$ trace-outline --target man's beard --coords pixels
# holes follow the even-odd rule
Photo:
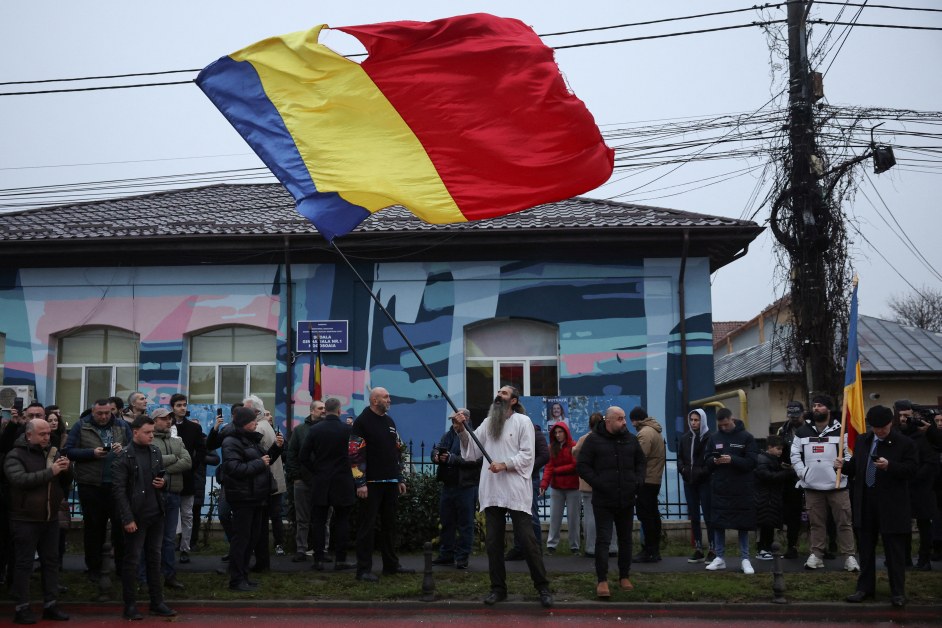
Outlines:
[[[817,412],[813,414],[815,422],[822,422],[829,421],[830,417],[830,413],[817,413]]]
[[[497,397],[491,407],[488,416],[488,435],[493,438],[496,439],[501,437],[504,425],[508,417],[506,412],[508,408],[504,399]]]

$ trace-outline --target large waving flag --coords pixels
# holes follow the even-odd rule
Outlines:
[[[858,300],[857,295],[858,281],[855,275],[848,329],[848,342],[843,399],[843,414],[842,419],[847,435],[849,448],[853,450],[855,443],[856,437],[866,432],[864,403],[857,333],[858,323]]]
[[[360,65],[317,43],[323,24],[310,30],[267,39],[218,60],[202,70],[196,82],[295,198],[298,210],[329,240],[347,233],[374,212],[398,203],[429,223],[449,223],[490,218],[584,193],[606,182],[613,169],[614,152],[606,146],[588,108],[567,88],[552,54],[530,27],[517,20],[474,14],[426,22],[405,21],[337,28],[359,39],[370,56]]]

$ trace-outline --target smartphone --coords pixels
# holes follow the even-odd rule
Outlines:
[[[24,401],[23,397],[14,397],[13,407],[18,413],[22,413],[24,405]]]
[[[165,477],[166,471],[164,470],[160,470],[162,471],[158,471],[155,476],[157,479],[161,479]]]
[[[216,415],[218,417],[222,417],[223,415],[223,410],[220,406],[220,408],[217,408]]]
[[[882,457],[877,454],[871,454],[870,458],[872,459],[870,460],[877,461],[880,457]]]

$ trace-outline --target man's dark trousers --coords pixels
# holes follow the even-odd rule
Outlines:
[[[78,493],[83,519],[83,536],[86,567],[92,576],[100,575],[102,564],[102,548],[105,542],[107,524],[110,519],[112,528],[111,533],[114,563],[119,574],[122,565],[124,538],[123,526],[115,510],[112,494],[112,485],[108,483],[97,486],[89,484],[78,484]],[[133,581],[133,573],[130,575]]]
[[[59,566],[58,545],[59,531],[58,520],[49,522],[10,521],[15,560],[14,565],[13,596],[17,607],[28,605],[30,600],[29,591],[29,583],[32,572],[35,553],[37,550],[40,556],[44,603],[56,602],[58,591],[58,574]]]
[[[443,558],[453,558],[459,562],[466,562],[471,552],[473,540],[474,526],[474,516],[477,491],[477,486],[458,487],[443,486],[440,503],[441,539],[439,556]]]
[[[123,532],[127,551],[124,557],[123,572],[128,575],[122,578],[123,588],[123,598],[125,606],[133,605],[136,601],[136,591],[137,583],[133,575],[138,572],[139,562],[142,556],[145,562],[150,603],[155,605],[163,602],[163,594],[161,576],[161,556],[163,543],[164,523],[164,518],[161,516],[149,522],[137,522],[137,532],[130,533]]]
[[[379,517],[380,529],[380,550],[382,557],[384,572],[395,572],[400,566],[398,557],[395,551],[397,506],[399,494],[399,482],[372,482],[367,484],[368,489],[363,518],[360,522],[356,540],[357,560],[357,575],[372,571],[372,565],[376,522]]]
[[[871,595],[875,594],[876,566],[875,552],[878,536],[882,539],[885,555],[891,596],[903,596],[905,585],[905,545],[908,539],[907,534],[880,534],[879,515],[876,493],[873,489],[865,489],[862,502],[861,527],[857,528],[860,573],[857,582],[857,590]]]
[[[265,505],[231,505],[231,522],[232,536],[230,540],[230,553],[229,570],[230,586],[236,585],[247,582],[251,555],[257,545],[264,526],[267,521],[267,504]]]
[[[506,571],[504,556],[506,517],[510,516],[515,537],[520,539],[523,551],[534,585],[538,591],[548,587],[548,582],[540,548],[532,532],[530,513],[494,506],[485,508],[486,539],[485,544],[488,559],[491,590],[506,594]]]
[[[636,502],[637,513],[643,534],[643,545],[642,552],[651,557],[660,557],[661,524],[661,518],[658,506],[658,497],[660,489],[660,484],[651,484],[645,483],[640,488]]]
[[[608,555],[614,526],[618,541],[618,561],[619,578],[629,578],[632,554],[633,505],[621,508],[613,507],[600,507],[593,504],[593,511],[596,523],[595,567],[598,582],[603,582],[607,580],[608,566]]]

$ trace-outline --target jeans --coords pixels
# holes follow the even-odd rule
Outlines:
[[[592,505],[597,529],[594,549],[595,555],[595,566],[598,583],[607,581],[608,563],[608,549],[611,543],[613,528],[617,532],[618,540],[618,560],[619,578],[629,578],[632,556],[633,505],[622,508],[610,507],[601,507]]]
[[[726,529],[716,527],[714,530],[714,549],[715,553],[718,558],[725,558],[725,539]],[[749,552],[749,530],[738,530],[738,539],[740,551],[740,555],[742,559],[748,559],[750,555]]]
[[[181,513],[181,499],[180,495],[169,492],[165,494],[165,510],[161,566],[164,577],[169,579],[176,576],[176,572],[175,566],[176,562],[175,547],[176,529]]]
[[[161,552],[164,535],[164,518],[160,517],[150,522],[137,521],[137,530],[133,533],[123,532],[127,551],[124,556],[122,573],[126,576],[122,578],[123,598],[125,606],[133,605],[136,601],[136,592],[137,582],[133,576],[137,571],[143,553],[146,566],[148,592],[151,604],[156,605],[163,602],[163,594],[161,576]]]
[[[380,522],[380,547],[384,572],[392,572],[400,567],[396,550],[396,528],[397,506],[399,495],[399,485],[395,482],[373,482],[368,484],[368,495],[363,509],[356,540],[357,566],[357,575],[372,571],[374,543],[376,532],[375,528],[377,517]]]
[[[57,601],[58,589],[58,574],[60,564],[58,558],[58,544],[59,534],[58,519],[51,522],[38,522],[10,521],[15,560],[12,587],[12,591],[17,609],[28,606],[30,601],[29,590],[30,579],[33,568],[34,554],[38,551],[41,563],[41,573],[44,605],[49,606]]]
[[[296,527],[296,551],[299,553],[305,553],[308,548],[308,539],[310,532],[313,495],[311,486],[302,480],[295,480],[293,484],[294,503]]]
[[[581,521],[581,495],[579,489],[562,489],[552,488],[550,526],[547,541],[547,548],[556,548],[560,539],[562,518],[564,507],[567,513],[568,533],[568,539],[571,550],[578,551],[581,543],[580,525]]]
[[[443,486],[440,503],[441,539],[439,551],[439,557],[447,559],[454,559],[458,562],[466,562],[470,555],[473,543],[475,505],[477,496],[477,486],[462,487],[458,486],[453,487]]]
[[[685,481],[683,485],[689,520],[691,525],[692,538],[696,547],[702,548],[702,537],[701,512],[706,523],[708,544],[712,545],[714,535],[711,520],[711,504],[712,492],[709,480],[695,486]]]
[[[193,513],[194,495],[181,496],[179,510],[181,531],[180,550],[189,552],[194,520]],[[176,534],[176,526],[174,526],[174,539]]]
[[[535,587],[538,591],[548,588],[548,582],[540,548],[536,538],[532,535],[531,518],[527,513],[500,507],[492,506],[485,508],[486,539],[485,544],[488,559],[491,590],[506,594],[506,571],[504,556],[506,517],[510,516],[515,537],[521,541],[522,549]]]
[[[78,484],[78,491],[83,519],[83,536],[86,568],[94,575],[100,575],[102,564],[102,549],[105,542],[107,524],[111,520],[111,534],[115,565],[122,565],[123,548],[125,537],[122,523],[117,515],[112,496],[112,485],[109,483],[98,486],[87,484]],[[133,571],[130,578],[133,582]]]

